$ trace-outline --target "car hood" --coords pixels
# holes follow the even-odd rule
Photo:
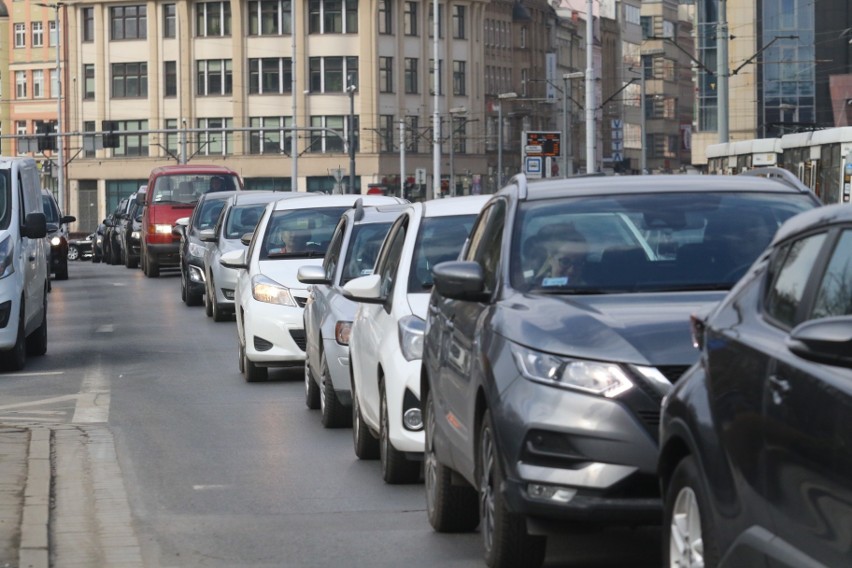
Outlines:
[[[493,322],[496,332],[512,341],[534,349],[559,355],[653,366],[672,365],[690,365],[697,360],[699,353],[692,345],[690,329],[690,315],[721,300],[725,296],[725,292],[685,292],[683,293],[630,294],[583,296],[518,294],[502,302]]]
[[[426,319],[430,295],[429,293],[409,293],[407,296],[408,303],[412,314],[424,320]]]
[[[260,273],[288,288],[294,290],[307,290],[307,286],[299,281],[297,278],[298,269],[302,266],[322,266],[323,258],[295,258],[291,259],[282,259],[259,261]]]

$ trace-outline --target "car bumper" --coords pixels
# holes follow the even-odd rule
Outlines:
[[[206,284],[206,280],[203,267],[203,259],[198,259],[193,257],[188,260],[186,274],[186,283],[187,291],[193,294],[201,294],[205,292]]]
[[[389,438],[394,448],[399,451],[409,453],[423,453],[425,446],[425,434],[423,429],[412,431],[403,426],[403,415],[406,390],[411,393],[409,397],[413,396],[419,409],[421,360],[408,361],[397,352],[383,361],[385,388],[388,406]]]
[[[324,338],[323,347],[325,353],[331,379],[338,401],[345,406],[351,406],[351,387],[349,369],[349,349],[347,345],[341,345],[334,339]]]
[[[17,339],[17,331],[21,305],[21,301],[20,291],[23,285],[19,276],[19,270],[15,273],[0,281],[0,323],[5,323],[0,329],[0,351],[5,351],[13,348]]]
[[[235,303],[235,290],[239,271],[219,265],[211,270],[216,298],[217,303],[220,308],[233,310]]]
[[[179,243],[174,243],[172,244],[148,244],[146,247],[146,252],[149,256],[149,258],[156,259],[159,265],[169,264],[178,265],[180,261],[179,250]]]
[[[251,362],[261,366],[300,366],[304,364],[305,356],[305,333],[303,325],[303,308],[277,305],[259,302],[252,299],[243,312],[243,324],[246,355]]]
[[[660,521],[662,508],[656,474],[657,442],[630,409],[619,401],[538,384],[520,377],[503,393],[494,422],[507,473],[505,495],[511,509],[532,518],[536,517],[553,521],[598,521],[636,523]]]

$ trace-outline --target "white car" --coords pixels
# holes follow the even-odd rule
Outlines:
[[[353,206],[360,197],[365,205],[377,205],[398,202],[396,198],[380,196],[362,196],[354,195],[320,195],[306,196],[295,199],[281,199],[267,205],[248,246],[245,251],[235,250],[221,255],[220,262],[223,266],[239,270],[234,296],[239,348],[239,366],[248,382],[266,379],[268,367],[304,367],[306,338],[303,324],[303,310],[308,294],[306,287],[297,280],[298,268],[305,265],[320,265],[327,249],[334,229],[342,213]]]
[[[399,205],[364,207],[360,201],[341,216],[322,266],[302,266],[297,273],[299,281],[310,286],[309,298],[304,311],[305,330],[307,338],[305,370],[306,404],[311,409],[320,408],[322,425],[328,428],[348,426],[352,423],[348,337],[358,304],[342,296],[342,286],[350,280],[371,273],[381,244],[391,225],[405,206],[402,200]]]
[[[352,387],[353,438],[356,455],[362,459],[380,458],[383,479],[388,483],[405,483],[418,481],[425,441],[420,407],[419,392],[423,334],[432,280],[431,269],[437,263],[457,258],[476,216],[491,196],[484,195],[439,199],[408,205],[390,229],[382,245],[373,274],[355,279],[344,285],[344,293],[352,300],[361,302],[352,326],[349,346]]]
[[[213,227],[204,229],[199,232],[199,239],[208,245],[203,249],[204,301],[206,315],[217,322],[224,321],[234,314],[234,294],[238,271],[221,265],[219,261],[222,254],[235,250],[246,250],[248,241],[242,242],[243,237],[252,235],[267,204],[277,200],[309,195],[299,192],[244,191],[230,193]]]

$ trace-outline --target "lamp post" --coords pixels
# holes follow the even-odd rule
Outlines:
[[[450,197],[456,197],[456,187],[454,171],[454,135],[456,127],[455,124],[455,119],[456,115],[467,113],[466,107],[455,107],[450,109],[449,108],[450,118],[450,181]]]
[[[497,189],[502,188],[503,178],[503,116],[502,109],[503,101],[517,98],[517,93],[513,92],[506,93],[502,93],[497,95],[499,101],[498,104],[498,164],[497,185]]]
[[[61,58],[60,59],[61,50],[60,15],[59,14],[60,8],[65,4],[61,2],[57,2],[52,4],[42,3],[36,3],[36,5],[53,9],[55,13],[56,41],[56,63],[57,85],[57,119],[56,134],[57,156],[57,181],[58,205],[61,211],[65,211],[64,186],[64,160],[62,116],[62,95]]]
[[[647,174],[647,160],[646,137],[646,95],[645,72],[644,66],[638,70],[629,66],[628,71],[639,75],[640,79],[640,122],[641,136],[640,141],[641,145],[640,164],[640,171],[641,175]]]
[[[350,101],[349,116],[348,132],[349,170],[349,193],[353,194],[356,193],[355,184],[355,138],[354,121],[355,117],[354,110],[354,96],[357,89],[352,80],[352,76],[348,75],[348,84],[346,90],[349,96]]]
[[[563,133],[564,138],[562,151],[563,163],[562,165],[563,177],[573,175],[573,157],[572,153],[573,149],[569,108],[570,92],[569,83],[571,79],[580,78],[584,77],[585,73],[581,71],[579,72],[567,73],[563,74],[564,87],[563,98]]]

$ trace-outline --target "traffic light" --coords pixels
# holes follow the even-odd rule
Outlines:
[[[50,122],[42,121],[36,121],[37,145],[38,152],[51,151],[57,150],[56,137],[53,133],[53,126]]]
[[[102,138],[103,144],[103,148],[116,148],[120,147],[119,135],[114,132],[119,131],[118,125],[118,121],[106,120],[102,120],[102,129],[103,133]]]

